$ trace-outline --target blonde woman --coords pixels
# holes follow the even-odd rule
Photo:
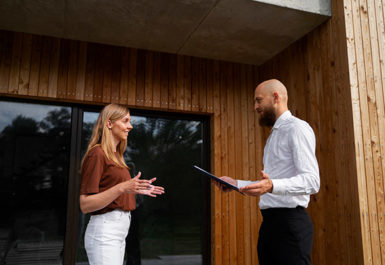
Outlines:
[[[140,179],[141,172],[132,179],[123,158],[123,154],[127,145],[127,138],[129,131],[133,129],[129,110],[121,105],[109,104],[102,110],[94,126],[92,135],[85,155],[82,162],[81,169],[82,179],[80,193],[80,208],[83,213],[90,213],[91,217],[85,233],[85,246],[90,265],[123,265],[125,248],[125,239],[128,233],[131,220],[130,211],[135,210],[135,193],[155,197],[164,193],[164,187],[151,185],[157,178],[149,180]]]

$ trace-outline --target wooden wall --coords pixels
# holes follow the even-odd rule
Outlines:
[[[298,116],[308,121],[315,131],[317,138],[317,155],[320,167],[321,179],[321,190],[312,200],[310,210],[315,226],[315,238],[313,256],[313,264],[362,264],[385,265],[385,128],[384,102],[385,86],[385,30],[384,21],[385,1],[363,0],[333,0],[332,5],[332,18],[324,24],[262,66],[258,69],[260,80],[277,77],[288,86],[290,109]]]
[[[355,146],[357,161],[358,187],[360,198],[361,225],[363,241],[364,260],[366,264],[380,264],[385,265],[385,196],[384,192],[385,182],[385,97],[385,26],[384,22],[385,14],[385,0],[345,0],[345,12],[349,69],[354,124]]]
[[[103,104],[114,102],[127,105],[132,108],[142,108],[167,111],[198,113],[211,116],[212,168],[216,174],[248,179],[255,179],[257,169],[261,168],[261,159],[263,146],[262,135],[256,126],[253,105],[253,94],[257,74],[255,66],[236,64],[205,59],[90,43],[19,33],[0,31],[0,96],[15,97],[53,101],[61,101],[91,104]],[[257,264],[256,243],[260,218],[255,197],[251,199],[235,194],[222,194],[213,185],[212,208],[212,264]]]
[[[0,31],[0,96],[30,98],[51,101],[61,101],[91,104],[122,103],[134,108],[205,114],[211,116],[211,164],[215,174],[247,179],[256,179],[257,173],[261,168],[264,143],[269,131],[259,128],[253,108],[253,91],[257,83],[268,78],[279,78],[288,86],[290,110],[297,116],[308,121],[314,129],[317,139],[317,154],[321,175],[321,192],[312,197],[309,209],[315,228],[315,234],[312,260],[315,265],[336,264],[340,265],[361,264],[385,265],[384,198],[385,155],[384,78],[384,0],[332,0],[334,17],[260,67],[168,54],[19,33]],[[256,246],[261,218],[257,205],[258,200],[233,193],[223,194],[212,186],[212,265],[258,264]]]

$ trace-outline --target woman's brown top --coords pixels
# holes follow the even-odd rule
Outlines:
[[[120,183],[131,179],[131,177],[128,169],[124,167],[120,167],[110,160],[108,160],[103,150],[99,145],[90,150],[84,159],[81,175],[82,176],[80,194],[83,195],[90,195],[102,192]],[[128,194],[126,193],[121,195],[104,208],[100,210],[91,213],[92,215],[105,213],[116,209],[120,209],[126,211],[131,211],[135,209],[135,194]]]

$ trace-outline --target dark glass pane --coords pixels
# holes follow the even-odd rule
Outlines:
[[[157,177],[156,185],[160,185],[166,187],[166,194],[155,198],[137,196],[137,210],[132,212],[132,221],[130,231],[127,239],[126,260],[126,265],[145,265],[166,264],[195,265],[202,264],[202,240],[207,240],[202,233],[203,207],[203,196],[202,179],[200,175],[193,171],[192,164],[200,165],[202,157],[202,145],[201,122],[196,121],[153,118],[138,116],[132,116],[133,129],[128,136],[128,145],[125,159],[130,168],[132,176],[141,170],[143,178],[149,179],[153,177]],[[84,124],[83,128],[82,151],[84,154],[92,128],[92,124],[96,121],[98,113],[86,112],[83,119]],[[77,265],[87,261],[83,241],[85,228],[88,221],[88,217],[82,216],[80,231],[81,235],[77,258]]]
[[[76,255],[76,264],[78,265],[89,264],[85,248],[84,247],[84,235],[90,216],[83,214],[79,209],[79,218],[78,239],[78,243]],[[89,142],[92,132],[93,127],[98,117],[99,113],[93,112],[84,112],[83,119],[82,133],[81,144],[81,158],[83,158]]]
[[[194,121],[151,118],[143,118],[133,121],[134,130],[129,135],[128,141],[127,160],[134,162],[136,171],[142,172],[142,177],[148,179],[155,177],[157,178],[156,184],[166,188],[166,193],[156,198],[144,196],[138,196],[137,209],[134,213],[137,219],[137,228],[139,232],[141,261],[143,265],[162,264],[179,264],[183,265],[202,264],[202,246],[203,192],[202,177],[192,169],[192,164],[201,164],[202,145],[201,122]]]
[[[66,107],[8,102],[0,102],[0,194],[4,214],[0,221],[0,259],[2,264],[61,264],[66,216],[67,187],[69,164],[71,109]]]

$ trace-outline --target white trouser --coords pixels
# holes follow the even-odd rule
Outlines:
[[[124,260],[125,246],[125,240],[130,226],[131,218],[130,212],[119,210],[115,210],[104,214],[96,215],[91,216],[89,223],[88,223],[85,235],[85,247],[90,265],[122,265]]]

